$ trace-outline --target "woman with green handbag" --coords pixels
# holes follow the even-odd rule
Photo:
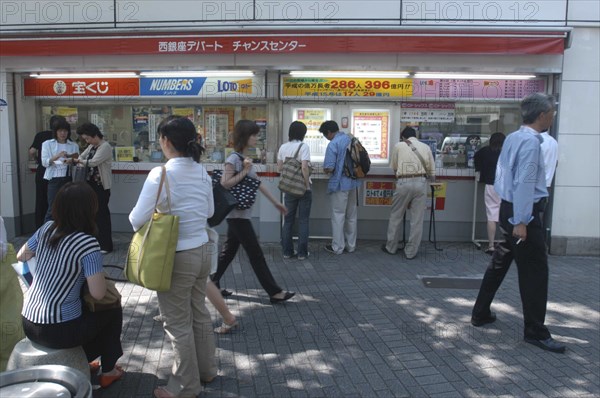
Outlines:
[[[211,179],[203,165],[198,162],[204,150],[196,140],[197,134],[194,124],[187,118],[171,116],[161,122],[158,127],[159,143],[168,161],[164,166],[155,168],[149,173],[136,204],[129,216],[133,229],[137,230],[150,220],[155,210],[161,213],[169,212],[179,218],[179,229],[170,290],[157,292],[158,301],[164,329],[169,336],[173,347],[174,365],[167,385],[156,389],[153,394],[158,398],[168,398],[178,396],[197,396],[202,390],[201,382],[210,382],[217,376],[217,368],[215,362],[215,343],[210,314],[205,305],[207,281],[211,266],[210,257],[211,250],[207,228],[207,219],[214,213],[214,208]],[[168,189],[162,189],[157,199],[161,177],[166,177]],[[166,175],[162,176],[163,168]]]

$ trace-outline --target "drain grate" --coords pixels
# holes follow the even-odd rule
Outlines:
[[[479,289],[480,285],[481,285],[482,277],[460,277],[438,276],[419,276],[425,287],[430,288],[464,289]]]

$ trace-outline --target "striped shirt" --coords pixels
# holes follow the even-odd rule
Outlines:
[[[37,260],[33,281],[25,296],[22,315],[31,322],[41,324],[52,324],[66,322],[82,316],[82,308],[81,291],[86,278],[103,271],[101,254],[99,245],[95,237],[79,232],[73,233],[62,238],[57,247],[50,247],[47,231],[54,222],[50,221],[45,224],[28,240],[27,244],[30,250],[35,253]]]

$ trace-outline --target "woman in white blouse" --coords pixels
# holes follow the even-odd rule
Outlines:
[[[70,139],[71,128],[66,119],[62,118],[57,121],[52,127],[52,134],[53,138],[42,143],[42,166],[47,167],[43,178],[48,181],[48,209],[44,221],[46,222],[52,219],[51,211],[54,198],[61,187],[72,180],[69,172],[69,168],[72,163],[79,155],[79,146]]]
[[[161,122],[158,128],[160,147],[168,160],[165,165],[170,194],[171,214],[179,216],[179,233],[170,291],[157,293],[159,306],[164,328],[172,341],[174,360],[172,373],[166,386],[157,388],[154,392],[156,398],[168,398],[178,396],[197,396],[202,390],[201,382],[211,382],[217,374],[215,359],[215,344],[210,315],[205,304],[206,286],[211,267],[207,219],[212,216],[214,209],[211,180],[205,168],[199,162],[203,149],[196,141],[197,134],[193,123],[186,118],[171,116]],[[152,215],[162,171],[162,167],[156,167],[149,173],[136,204],[129,217],[134,230],[138,230],[148,221]],[[158,212],[168,212],[166,190],[162,189],[157,208]]]

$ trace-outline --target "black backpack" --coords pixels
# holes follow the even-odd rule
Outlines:
[[[352,179],[363,178],[367,175],[370,169],[371,162],[368,153],[357,138],[351,135],[351,141],[346,150],[344,162],[344,175]]]

